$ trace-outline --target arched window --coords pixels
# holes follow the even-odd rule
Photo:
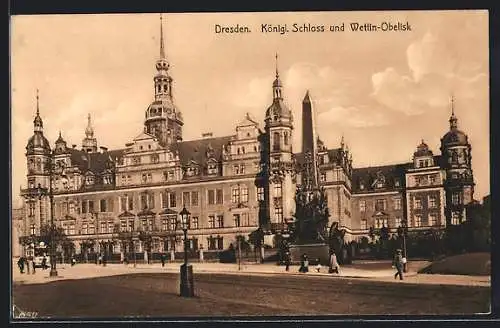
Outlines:
[[[166,84],[164,84],[164,92],[167,93],[168,89],[168,85]]]

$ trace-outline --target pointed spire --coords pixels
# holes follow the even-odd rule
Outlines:
[[[309,90],[307,90],[303,100],[303,103],[310,103],[311,101],[310,97]]]
[[[37,87],[36,92],[36,115],[39,116],[39,90]]]
[[[165,59],[164,41],[163,32],[163,27],[162,14],[160,14],[160,57],[161,59]]]
[[[450,130],[455,129],[457,129],[458,126],[457,123],[458,120],[457,119],[454,112],[454,97],[452,93],[450,101],[451,108],[451,112],[452,112],[449,120],[450,126]]]
[[[34,132],[42,132],[43,134],[43,122],[41,116],[40,118],[39,101],[39,91],[40,90],[36,89],[36,115],[33,122],[34,124]]]
[[[88,123],[87,127],[85,131],[87,138],[92,138],[94,133],[94,132],[91,121],[91,115],[89,112],[88,117]]]
[[[343,151],[345,145],[344,140],[344,134],[342,134],[340,145]]]
[[[275,63],[276,75],[276,79],[280,78],[279,77],[278,64],[278,54],[276,51],[275,58]]]

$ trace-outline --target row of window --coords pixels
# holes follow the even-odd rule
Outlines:
[[[377,211],[383,211],[387,210],[387,199],[376,199],[374,204],[376,212]],[[393,200],[393,209],[396,210],[401,210],[402,206],[402,199],[399,197],[395,197],[391,200]],[[366,207],[370,205],[366,200],[360,200],[359,203],[359,211],[362,212],[366,212],[368,207]]]
[[[245,227],[252,226],[249,213],[241,213],[239,214],[233,214],[233,223],[232,227]],[[209,215],[207,228],[224,228],[224,215]],[[174,231],[178,230],[177,222],[177,218],[163,218],[161,221],[161,231]],[[135,219],[120,219],[119,231],[124,232],[128,232],[135,231]],[[115,225],[114,221],[103,221],[99,223],[99,228],[98,232],[103,233],[111,233],[115,232]],[[154,219],[150,218],[140,219],[141,229],[144,231],[155,231]],[[86,223],[82,223],[81,234],[93,234],[97,231],[94,223],[84,222]],[[68,235],[75,235],[75,224],[74,220],[69,222],[63,222],[62,225],[64,232]],[[190,229],[200,229],[199,216],[192,216],[188,224]]]
[[[430,213],[426,218],[419,214],[415,215],[412,220],[409,221],[408,226],[412,227],[435,226],[440,224],[438,220],[439,216],[438,214]],[[374,227],[376,228],[389,227],[389,220],[386,216],[382,218],[376,218],[374,222]],[[402,227],[402,217],[395,217],[394,222],[394,227]],[[361,222],[361,229],[368,229],[367,224],[367,219],[362,219]],[[452,224],[458,224],[453,222],[452,222]]]

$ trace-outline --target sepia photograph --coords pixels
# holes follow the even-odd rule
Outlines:
[[[173,320],[213,318],[292,318],[391,316],[481,315],[491,313],[491,270],[489,30],[487,10],[338,11],[296,12],[77,14],[13,15],[10,22],[11,212],[10,223],[11,321],[72,320]]]

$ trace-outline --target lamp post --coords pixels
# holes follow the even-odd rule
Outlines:
[[[403,247],[403,255],[406,260],[403,266],[403,270],[406,274],[407,270],[407,264],[408,260],[407,255],[406,236],[407,232],[407,222],[405,219],[402,223]]]
[[[180,269],[180,296],[187,297],[194,297],[193,274],[192,266],[188,264],[188,245],[187,232],[189,225],[189,218],[191,213],[184,206],[182,210],[179,214],[180,215],[182,228],[184,235],[184,262]]]

